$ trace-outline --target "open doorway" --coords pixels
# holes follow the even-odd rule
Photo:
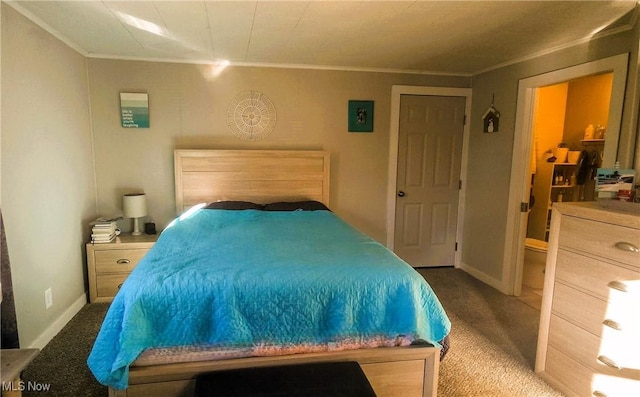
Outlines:
[[[606,123],[606,141],[602,144],[600,167],[612,167],[616,161],[627,72],[628,53],[619,55],[524,79],[519,82],[514,144],[509,199],[509,218],[507,228],[507,238],[505,242],[505,272],[503,276],[510,288],[507,292],[517,296],[521,295],[522,287],[524,256],[529,214],[528,207],[531,194],[531,169],[530,154],[533,149],[533,136],[536,105],[540,88],[572,81],[585,77],[611,73],[612,78],[608,117]],[[575,133],[584,137],[585,126],[580,126]],[[534,203],[534,207],[542,201],[544,207],[549,203],[544,198]],[[571,184],[571,173],[566,173]],[[578,106],[582,106],[583,101],[579,101]]]
[[[521,299],[526,303],[540,310],[544,278],[552,206],[557,202],[595,201],[595,178],[597,168],[601,167],[606,136],[606,127],[608,123],[613,77],[613,72],[606,72],[536,88],[533,114],[530,162],[530,172],[526,182],[530,182],[530,192],[523,265]]]

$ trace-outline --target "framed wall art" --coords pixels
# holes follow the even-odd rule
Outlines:
[[[127,128],[149,128],[149,116],[148,93],[129,93],[121,92],[120,95],[121,123],[122,127]]]
[[[373,132],[374,112],[374,101],[349,100],[348,105],[348,132]]]

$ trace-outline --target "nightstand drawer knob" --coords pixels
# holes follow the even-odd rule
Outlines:
[[[130,260],[128,259],[118,259],[116,263],[119,264],[129,264],[130,262]]]
[[[611,359],[606,356],[602,355],[597,357],[598,361],[612,368],[617,368],[615,369],[621,370],[622,368],[618,365]]]
[[[631,243],[625,242],[617,242],[616,244],[615,242],[615,247],[621,250],[631,252],[638,253],[640,252],[640,248]]]
[[[618,281],[612,281],[607,284],[607,286],[610,288],[615,289],[619,291],[626,292],[628,292],[628,287],[624,282]]]
[[[117,285],[117,289],[120,290],[123,284],[124,283],[121,283]]]
[[[618,331],[622,330],[622,325],[619,323],[613,320],[609,319],[605,319],[603,322],[603,325]]]
[[[596,397],[607,397],[607,394],[604,393],[600,391],[597,390],[593,392],[593,396]]]

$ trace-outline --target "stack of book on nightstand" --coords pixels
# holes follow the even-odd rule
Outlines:
[[[123,218],[120,217],[118,218],[107,219],[103,218],[99,218],[92,222],[91,223],[92,227],[91,242],[94,243],[109,243],[115,240],[116,236],[120,233],[120,230],[118,229],[116,221]]]

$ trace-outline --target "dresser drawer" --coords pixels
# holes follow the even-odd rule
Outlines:
[[[640,233],[637,229],[577,218],[569,216],[562,217],[560,237],[559,235],[558,243],[560,248],[567,248],[594,255],[611,259],[623,263],[640,268],[640,252],[632,252],[625,249],[640,249]]]
[[[600,373],[579,363],[553,347],[549,345],[547,353],[548,360],[545,373],[554,380],[559,382],[565,392],[574,392],[568,395],[587,396],[610,397],[635,397],[640,395],[640,381],[604,373]]]
[[[640,380],[640,350],[635,332],[622,332],[609,329],[605,329],[602,337],[596,336],[552,313],[550,321],[549,345],[564,353],[578,362],[596,371],[606,374]],[[613,367],[614,362],[621,369]]]
[[[626,332],[635,332],[640,336],[640,315],[632,300],[628,300],[609,303],[572,288],[558,281],[554,287],[554,297],[552,308],[553,313],[597,336],[601,337],[604,331],[609,329]]]
[[[602,336],[603,321],[606,318],[608,302],[604,301],[570,287],[559,282],[554,285],[554,298],[552,306],[552,312],[565,319],[583,328],[596,336]],[[615,321],[618,319],[608,319]]]
[[[120,274],[112,274],[98,275],[97,277],[96,286],[97,298],[112,298],[116,295],[123,283],[129,275],[129,273],[122,273]]]
[[[574,286],[605,301],[609,301],[629,299],[633,296],[637,298],[640,294],[640,271],[631,270],[589,257],[583,256],[570,251],[559,249],[556,262],[556,279],[568,285]],[[620,291],[625,288],[627,292]]]
[[[137,264],[148,251],[148,249],[121,249],[117,250],[94,251],[95,258],[96,274],[126,272],[131,272]]]
[[[640,267],[640,252],[635,252],[640,246],[640,217],[630,213],[602,208],[601,203],[561,203],[553,206],[547,265],[547,279],[554,282],[545,285],[535,370],[546,380],[555,385],[569,397],[623,397],[640,396]]]

